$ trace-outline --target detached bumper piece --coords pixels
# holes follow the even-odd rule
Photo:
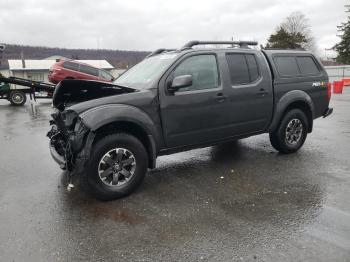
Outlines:
[[[65,155],[67,155],[66,149],[67,145],[63,138],[61,133],[58,130],[56,125],[52,125],[52,126],[51,130],[47,133],[47,135],[50,139],[49,145],[50,153],[55,162],[59,163],[60,168],[65,170],[67,167],[67,162],[65,158]]]
[[[62,156],[58,154],[58,153],[55,148],[55,147],[50,144],[49,149],[50,147],[50,151],[52,158],[56,161],[54,162],[58,163],[61,169],[66,169],[66,162]]]
[[[329,108],[324,112],[323,117],[323,118],[327,117],[333,113],[333,108]]]
[[[89,132],[89,129],[85,125],[81,119],[73,112],[66,112],[63,116],[59,113],[52,114],[53,120],[50,121],[51,129],[47,134],[50,140],[49,146],[51,155],[54,160],[59,164],[60,168],[69,171],[73,171],[76,166],[76,161],[79,157],[79,154],[82,150],[85,144],[84,145],[85,138]]]

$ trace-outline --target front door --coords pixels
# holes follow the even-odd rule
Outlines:
[[[160,92],[160,98],[161,116],[165,140],[168,148],[199,144],[205,142],[219,139],[227,135],[227,127],[230,121],[227,117],[229,106],[228,98],[222,86],[216,54],[205,53],[205,54],[188,55],[180,60],[176,64],[165,80]],[[181,89],[174,93],[167,92],[166,86],[170,83],[173,78],[181,75],[191,75],[193,80],[192,85]]]

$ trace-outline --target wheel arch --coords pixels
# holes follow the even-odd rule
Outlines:
[[[311,133],[313,128],[314,110],[314,106],[311,98],[306,92],[299,90],[294,90],[287,93],[283,96],[281,98],[277,103],[275,107],[275,111],[274,116],[268,131],[270,132],[276,129],[281,121],[283,117],[286,113],[292,109],[299,109],[305,113],[307,117],[308,121],[308,133]]]
[[[133,106],[121,104],[108,104],[94,108],[93,108],[81,114],[80,116],[89,129],[95,134],[94,141],[103,135],[118,132],[125,132],[133,135],[139,139],[144,145],[149,156],[149,168],[154,168],[156,164],[156,158],[159,142],[159,135],[156,126],[150,117],[140,109]]]
[[[135,136],[144,145],[146,150],[148,154],[148,167],[152,169],[155,168],[156,162],[156,151],[155,142],[153,136],[146,131],[143,127],[136,123],[129,120],[119,120],[113,121],[103,125],[98,128],[94,131],[95,135],[94,137],[93,144],[101,138],[111,134],[120,133],[120,132],[129,134]]]

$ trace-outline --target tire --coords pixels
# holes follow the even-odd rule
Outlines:
[[[22,91],[15,90],[10,92],[8,100],[9,100],[11,104],[17,106],[21,106],[25,104],[26,102],[26,94]]]
[[[94,145],[86,173],[87,184],[87,188],[98,200],[114,200],[128,195],[137,189],[143,180],[147,172],[148,164],[148,157],[147,152],[143,144],[134,136],[124,133],[118,133],[116,134],[108,135],[102,138]],[[127,164],[127,161],[134,162],[131,164]]]
[[[302,110],[298,109],[292,109],[285,114],[278,127],[274,131],[270,133],[270,141],[272,146],[277,150],[282,153],[286,154],[293,153],[299,150],[303,145],[305,141],[307,136],[309,123],[305,114]]]

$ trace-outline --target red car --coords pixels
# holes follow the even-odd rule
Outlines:
[[[78,79],[95,80],[109,82],[113,82],[114,78],[111,74],[101,69],[96,68],[89,65],[72,60],[64,60],[56,63],[50,68],[49,75],[48,77],[50,82],[56,84],[65,79]]]

